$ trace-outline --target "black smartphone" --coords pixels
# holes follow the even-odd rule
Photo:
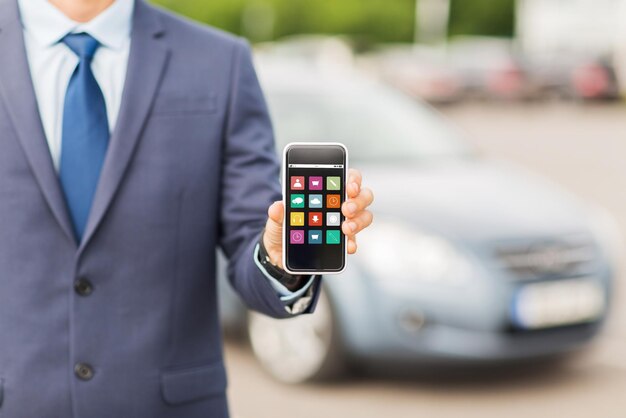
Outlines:
[[[286,146],[283,153],[283,195],[285,210],[283,233],[283,251],[284,269],[290,274],[335,274],[344,271],[346,263],[346,239],[341,229],[344,218],[341,212],[341,207],[346,197],[345,188],[348,159],[347,147],[339,143],[291,143]]]

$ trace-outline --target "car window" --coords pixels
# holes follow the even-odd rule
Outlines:
[[[381,162],[407,160],[421,160],[439,157],[460,157],[469,153],[469,148],[458,139],[455,131],[451,128],[431,109],[387,88],[369,87],[343,91],[295,92],[291,91],[267,89],[268,101],[274,122],[278,146],[281,150],[286,143],[297,141],[342,142],[348,147],[352,161]]]

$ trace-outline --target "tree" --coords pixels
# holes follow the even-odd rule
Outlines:
[[[197,20],[249,38],[252,42],[271,40],[289,35],[307,33],[336,34],[344,34],[367,39],[373,42],[411,42],[414,37],[416,0],[202,0],[153,0],[155,3]],[[449,35],[476,34],[509,36],[513,34],[514,0],[451,0],[450,25]]]
[[[451,0],[450,20],[449,35],[482,35],[512,37],[514,33],[515,5],[515,0]]]
[[[369,38],[373,41],[392,42],[410,41],[413,37],[415,0],[236,0],[208,0],[204,1],[190,0],[153,0],[158,4],[199,21],[204,22],[237,34],[250,37],[252,41],[261,41],[274,39],[289,35],[306,33],[343,34]],[[254,30],[254,23],[259,21],[262,26],[266,25],[268,20],[272,23],[270,30],[266,33]]]

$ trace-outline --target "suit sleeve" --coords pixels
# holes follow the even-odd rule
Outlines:
[[[241,41],[237,46],[233,64],[232,82],[222,157],[220,244],[229,262],[228,273],[229,281],[249,308],[276,318],[284,318],[293,316],[289,308],[255,263],[255,249],[267,220],[267,211],[271,203],[282,198],[279,184],[280,166],[276,156],[273,131],[266,103],[253,66],[251,51],[247,43]],[[311,313],[314,309],[321,278],[316,278],[312,288],[312,301],[303,313]]]

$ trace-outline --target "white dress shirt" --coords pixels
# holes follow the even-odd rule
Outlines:
[[[60,161],[64,100],[68,84],[79,60],[77,56],[64,43],[59,42],[66,34],[85,32],[101,43],[93,58],[91,68],[103,94],[106,106],[110,132],[115,125],[120,108],[129,54],[134,0],[117,0],[94,19],[86,23],[74,22],[46,0],[18,0],[24,31],[25,44],[33,83],[44,130],[55,167],[58,171]]]
[[[26,51],[42,124],[55,168],[59,171],[62,141],[62,126],[65,94],[72,74],[80,59],[60,40],[69,33],[87,33],[101,43],[92,60],[91,68],[103,94],[106,106],[110,133],[112,132],[118,117],[121,103],[129,57],[134,0],[118,0],[89,22],[81,23],[73,21],[46,0],[17,0],[23,26]],[[286,311],[296,314],[304,311],[308,306],[312,298],[312,288],[313,278],[299,291],[291,292],[268,274],[258,261],[257,250],[254,255],[257,265],[284,302],[288,304]]]

